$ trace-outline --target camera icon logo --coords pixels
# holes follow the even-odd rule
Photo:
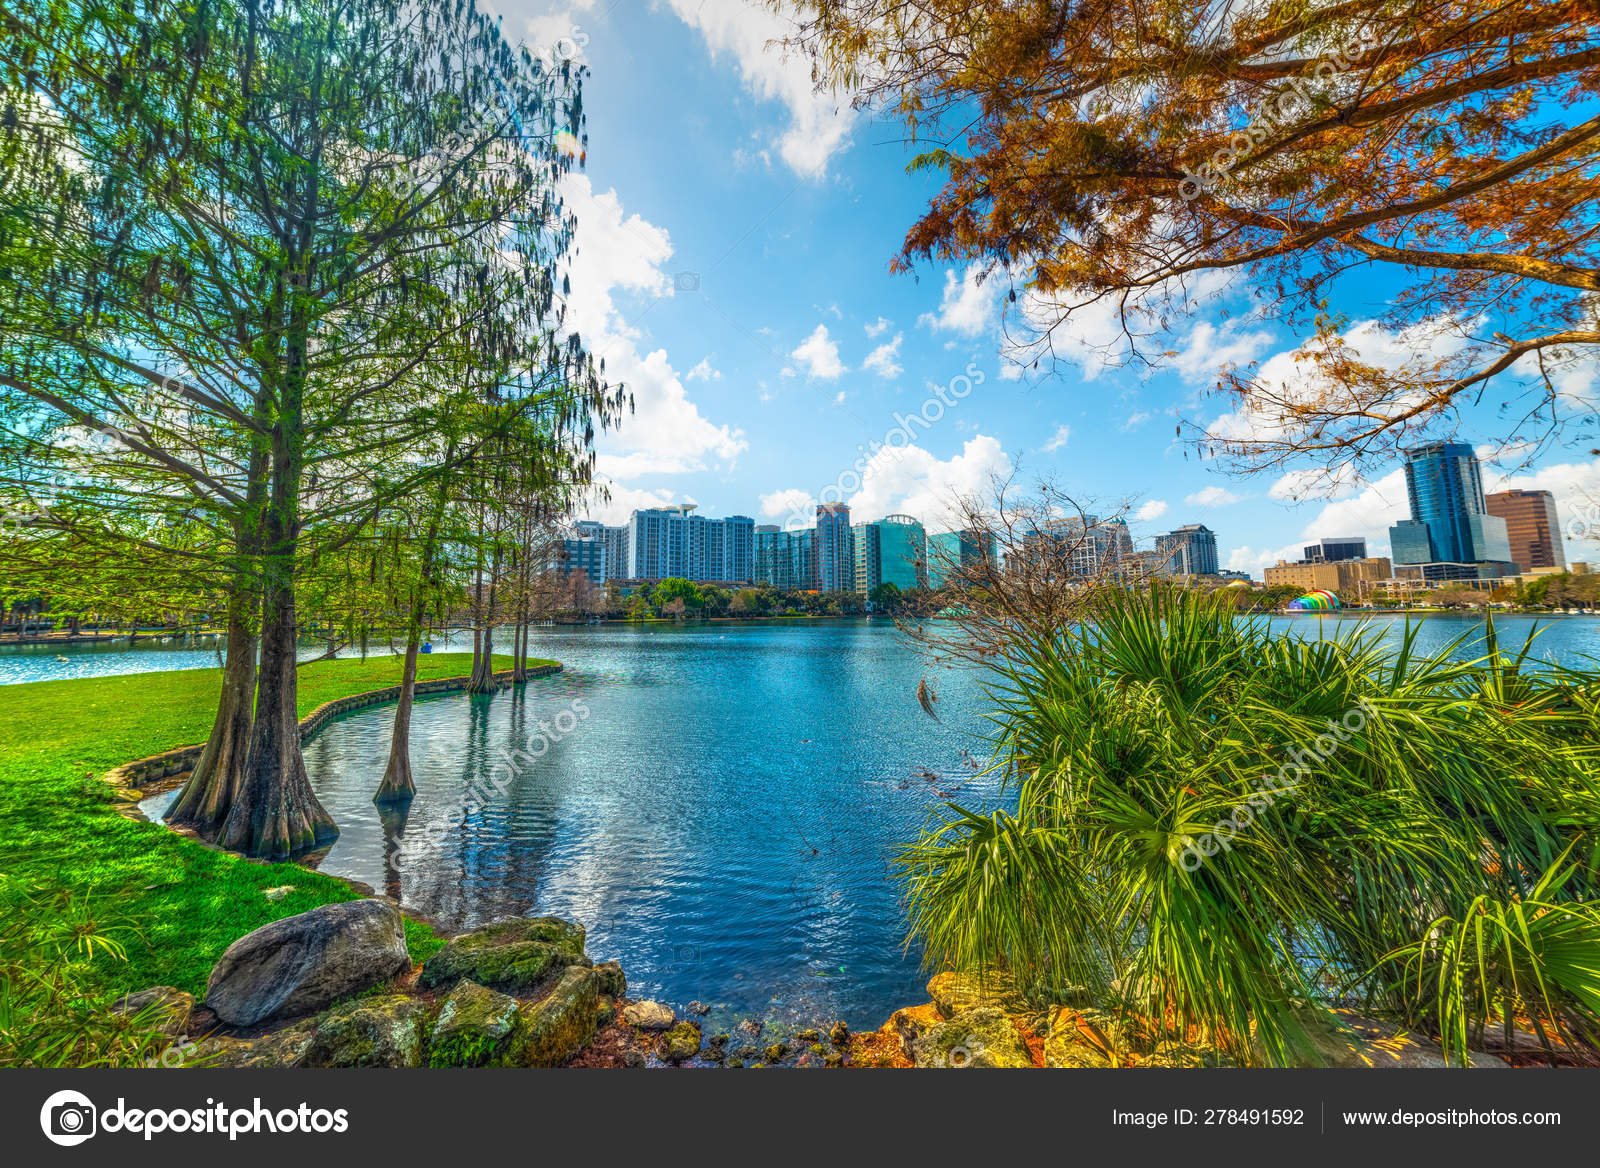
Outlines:
[[[698,272],[692,271],[682,271],[674,274],[674,285],[676,291],[685,292],[695,292],[700,290],[700,276]]]
[[[77,1091],[64,1090],[51,1094],[40,1110],[40,1124],[46,1138],[59,1146],[74,1146],[82,1143],[95,1135],[97,1130],[97,1108],[87,1097]]]

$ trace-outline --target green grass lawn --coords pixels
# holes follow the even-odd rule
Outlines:
[[[345,883],[295,865],[252,862],[210,849],[156,824],[135,823],[119,814],[101,775],[122,763],[206,740],[214,716],[222,671],[206,669],[0,686],[0,874],[105,898],[132,918],[141,936],[129,945],[126,963],[98,957],[92,979],[108,992],[124,992],[162,983],[200,995],[214,961],[232,941],[265,923],[322,905],[357,898]],[[402,657],[320,661],[300,669],[298,701],[301,718],[326,700],[399,684]],[[471,654],[432,654],[419,658],[418,681],[468,674]],[[442,944],[425,925],[407,922],[408,944],[419,961]],[[261,890],[288,883],[297,889],[280,902],[267,901]],[[496,669],[510,669],[511,658],[495,658]]]

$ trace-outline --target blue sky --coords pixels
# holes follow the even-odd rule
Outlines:
[[[637,398],[637,414],[599,442],[599,468],[614,497],[589,513],[616,523],[637,506],[694,500],[707,515],[750,514],[760,522],[788,522],[832,485],[862,520],[905,511],[942,530],[951,491],[981,491],[996,472],[1050,477],[1063,489],[1109,505],[1128,500],[1136,539],[1192,521],[1216,530],[1222,563],[1255,573],[1313,536],[1366,535],[1375,554],[1387,553],[1387,524],[1405,515],[1404,485],[1397,468],[1345,486],[1334,497],[1295,501],[1293,476],[1234,477],[1203,461],[1174,431],[1180,420],[1227,427],[1251,424],[1205,394],[1219,362],[1261,360],[1263,370],[1293,377],[1296,336],[1273,321],[1252,318],[1244,281],[1220,282],[1166,342],[1173,355],[1161,371],[1119,366],[1100,346],[1114,336],[1107,314],[1090,314],[1057,338],[1068,360],[1026,372],[1006,355],[1027,322],[1003,313],[1005,287],[996,280],[979,286],[966,266],[924,265],[913,275],[890,275],[889,259],[938,184],[936,176],[907,176],[908,151],[898,125],[857,114],[813,93],[807,64],[765,48],[785,28],[779,17],[743,0],[593,0],[569,4],[499,0],[507,31],[552,56],[578,55],[594,72],[585,89],[589,139],[587,169],[564,192],[580,223],[568,319]],[[1560,448],[1526,467],[1512,455],[1486,470],[1486,485],[1542,486],[1555,492],[1564,519],[1584,516],[1600,494],[1600,461]],[[1352,320],[1350,340],[1368,356],[1402,355],[1415,345],[1367,323],[1393,285],[1369,272],[1343,286],[1336,308]],[[1492,407],[1466,414],[1460,436],[1481,444],[1498,438]],[[1572,378],[1571,397],[1586,402],[1597,381],[1591,369]],[[890,435],[917,411],[938,421],[915,424],[909,445]],[[1569,539],[1569,557],[1600,556],[1600,549]],[[875,443],[897,447],[866,464]]]

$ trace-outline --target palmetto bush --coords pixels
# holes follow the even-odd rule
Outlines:
[[[1243,1061],[1285,1063],[1312,1056],[1309,1027],[1326,1027],[1328,1005],[1341,1001],[1438,1036],[1458,1059],[1492,1027],[1531,1024],[1552,1042],[1592,1045],[1600,1031],[1600,915],[1595,904],[1600,826],[1600,673],[1527,666],[1527,646],[1514,658],[1500,652],[1491,627],[1483,656],[1471,662],[1417,653],[1413,627],[1396,649],[1369,627],[1322,639],[1290,637],[1201,595],[1158,589],[1098,596],[1086,621],[1049,642],[1020,646],[995,673],[997,763],[1015,786],[1016,811],[981,815],[957,808],[898,857],[910,898],[912,929],[932,964],[970,970],[1005,969],[1042,997],[1076,987],[1137,1017],[1146,1029],[1214,1042]]]

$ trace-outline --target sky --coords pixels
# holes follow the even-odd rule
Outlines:
[[[1176,430],[1181,421],[1220,430],[1250,424],[1208,391],[1220,363],[1259,361],[1263,376],[1293,376],[1296,333],[1252,311],[1247,281],[1219,279],[1166,342],[1171,354],[1161,370],[1124,366],[1102,347],[1115,336],[1108,313],[1089,314],[1056,338],[1066,360],[1025,369],[1007,355],[1021,324],[999,281],[978,282],[976,265],[923,264],[907,275],[888,270],[906,232],[940,185],[938,174],[907,175],[911,151],[900,127],[814,93],[809,64],[768,46],[787,29],[783,17],[745,0],[497,0],[506,32],[549,57],[576,57],[593,70],[583,92],[588,119],[587,168],[563,183],[578,225],[568,322],[636,399],[636,413],[598,441],[597,469],[611,496],[588,507],[588,516],[618,524],[635,508],[690,501],[710,517],[734,514],[796,527],[822,498],[844,498],[857,521],[910,513],[933,531],[947,529],[953,493],[983,493],[996,475],[1042,478],[1109,513],[1125,504],[1136,541],[1190,522],[1216,531],[1221,565],[1254,574],[1319,537],[1365,535],[1372,555],[1388,554],[1388,525],[1408,514],[1399,466],[1308,499],[1295,473],[1240,477],[1207,460]],[[1524,453],[1484,467],[1485,489],[1542,488],[1554,491],[1563,524],[1600,533],[1600,462],[1583,449],[1555,448],[1528,464]],[[1372,323],[1394,285],[1370,274],[1341,285],[1334,307],[1351,321],[1347,339],[1368,357],[1399,362],[1418,341]],[[1466,413],[1458,436],[1488,451],[1498,437],[1492,406]],[[1569,534],[1568,558],[1600,558],[1600,545]],[[1569,388],[1581,399],[1600,386],[1592,369]]]

